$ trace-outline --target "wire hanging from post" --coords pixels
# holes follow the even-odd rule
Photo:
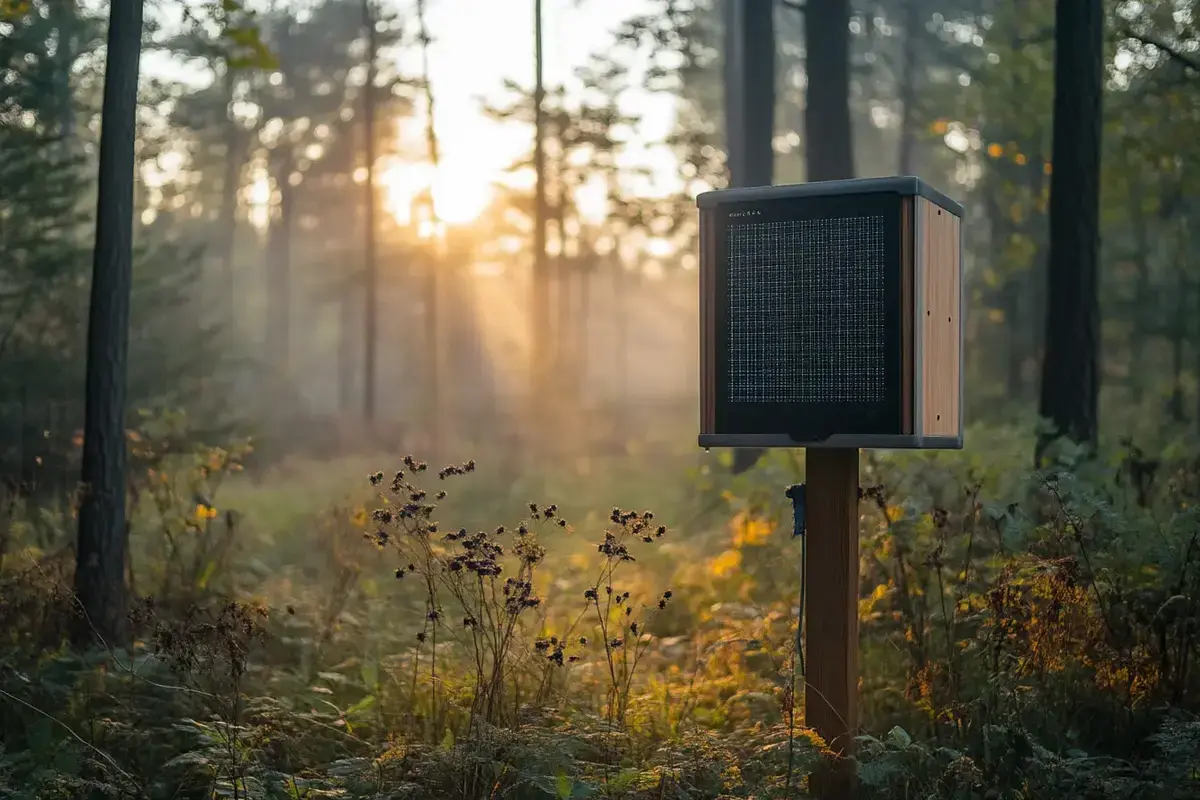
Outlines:
[[[803,628],[805,616],[806,584],[806,489],[804,484],[795,484],[788,487],[784,494],[792,501],[793,519],[793,527],[792,538],[800,538],[800,586],[795,647],[796,656],[793,662],[791,709],[789,710],[794,721],[794,707],[797,700],[797,684],[804,681],[805,672]],[[794,759],[794,723],[789,727],[787,783],[790,791]]]

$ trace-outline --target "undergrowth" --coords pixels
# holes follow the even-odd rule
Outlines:
[[[696,506],[715,510],[677,531],[647,511],[617,508],[577,523],[537,498],[483,528],[454,523],[480,514],[474,462],[433,470],[413,458],[362,479],[364,493],[273,533],[294,537],[295,563],[274,562],[243,515],[221,506],[220,492],[248,450],[190,444],[181,421],[147,420],[132,436],[130,583],[141,598],[130,613],[132,642],[83,654],[66,648],[63,626],[72,613],[69,501],[58,511],[5,500],[0,559],[0,796],[12,798],[708,798],[805,796],[808,775],[827,753],[821,740],[803,727],[802,687],[794,681],[798,577],[781,486],[800,477],[796,463],[780,456],[737,481],[703,469],[692,477]],[[1152,458],[1129,445],[1109,465],[1068,460],[1016,480],[1012,470],[959,458],[868,458],[863,479],[860,693],[865,717],[856,766],[864,796],[890,798],[1186,798],[1200,796],[1200,523],[1200,461],[1174,453]]]

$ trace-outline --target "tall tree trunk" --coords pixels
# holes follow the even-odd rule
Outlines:
[[[853,178],[854,170],[851,117],[849,108],[850,72],[849,0],[807,0],[805,7],[805,44],[807,81],[805,119],[805,148],[807,181],[821,181]]]
[[[76,113],[71,76],[71,71],[77,56],[76,29],[79,24],[74,0],[62,0],[49,6],[56,28],[56,51],[55,55],[58,98],[59,132],[65,146],[71,151],[75,146]]]
[[[1176,423],[1185,423],[1184,407],[1183,373],[1184,351],[1187,327],[1187,288],[1182,272],[1179,272],[1175,311],[1171,327],[1172,370],[1171,374],[1172,386],[1168,409],[1171,420]]]
[[[282,143],[274,178],[280,197],[277,212],[268,229],[268,269],[267,356],[274,374],[286,379],[289,373],[290,362],[291,266],[290,258],[294,192],[290,179],[293,169],[293,157],[288,143]]]
[[[218,317],[226,329],[225,334],[233,340],[231,327],[236,319],[234,306],[236,297],[233,262],[235,253],[237,196],[241,168],[240,137],[234,111],[236,82],[235,71],[227,58],[225,64],[224,86],[226,109],[224,166],[219,225],[219,251],[220,267],[218,296],[219,302]]]
[[[437,250],[426,255],[428,265],[425,309],[427,375],[426,380],[426,400],[428,432],[430,447],[430,458],[437,458],[441,448],[442,430],[441,390],[442,370],[442,338],[440,330],[441,288],[441,273],[444,264]],[[427,155],[436,176],[440,163],[440,150],[435,124],[435,98],[431,85],[428,52],[431,41],[425,21],[425,0],[416,0],[422,63],[422,75],[426,105],[426,129]],[[436,222],[438,217],[435,199],[431,187],[429,199],[432,219]]]
[[[898,175],[914,175],[917,170],[915,155],[916,129],[916,112],[918,61],[920,50],[920,41],[924,36],[921,0],[908,0],[905,8],[904,27],[903,60],[900,79],[899,98],[902,108],[899,140]]]
[[[340,291],[338,310],[338,409],[340,416],[348,418],[355,406],[355,341],[357,330],[357,315],[355,311],[355,288],[357,281],[343,281]]]
[[[1040,464],[1047,446],[1059,434],[1079,444],[1094,447],[1098,437],[1099,347],[1100,321],[1098,298],[1099,200],[1102,119],[1104,10],[1103,3],[1056,0],[1055,85],[1050,199],[1048,288],[1045,327],[1045,346],[1039,414],[1051,423],[1056,435],[1039,435],[1034,460]]]
[[[769,185],[773,182],[774,160],[773,144],[775,105],[775,44],[773,3],[754,0],[726,0],[725,31],[724,95],[729,183],[731,187]],[[736,474],[746,471],[756,463],[763,451],[759,449],[736,449],[733,454],[732,471]]]
[[[551,343],[551,311],[549,303],[549,280],[546,244],[548,210],[547,205],[546,165],[544,145],[545,123],[545,105],[542,0],[534,0],[535,78],[533,101],[534,105],[534,151],[533,156],[535,176],[532,289],[532,302],[530,311],[532,343],[531,384],[534,394],[532,406],[536,417],[540,416],[537,412],[545,407],[545,394],[550,365],[548,361]]]
[[[567,165],[565,108],[559,107],[554,112],[553,135],[556,146],[554,165],[555,182],[551,208],[558,246],[553,265],[555,295],[553,299],[554,316],[552,361],[555,375],[560,377],[552,386],[556,411],[561,413],[572,407],[574,399],[571,395],[572,375],[574,360],[571,319],[572,277],[573,262],[568,255],[568,234],[566,226],[569,200],[569,189],[566,178]]]
[[[376,242],[375,143],[375,110],[376,40],[375,18],[370,0],[362,0],[362,11],[367,43],[367,72],[363,100],[366,172],[365,187],[366,199],[364,273],[365,281],[364,298],[365,302],[363,410],[364,421],[369,426],[374,422],[376,411],[376,384],[378,321],[378,288]]]
[[[1135,181],[1131,193],[1131,221],[1135,251],[1136,283],[1135,287],[1133,323],[1130,338],[1130,363],[1129,378],[1133,402],[1141,404],[1144,394],[1143,377],[1145,373],[1143,369],[1148,337],[1145,315],[1151,299],[1149,230],[1145,213],[1143,188],[1140,181]]]
[[[72,637],[77,646],[87,646],[99,640],[113,647],[123,644],[127,632],[125,571],[127,538],[125,485],[127,461],[125,425],[127,361],[132,279],[132,249],[137,95],[143,16],[143,0],[128,0],[110,5],[99,156],[96,232],[88,324],[84,437],[81,475],[83,490],[79,512],[75,590],[82,612],[76,620]]]

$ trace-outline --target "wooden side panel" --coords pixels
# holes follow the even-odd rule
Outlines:
[[[959,250],[959,219],[925,198],[916,198],[923,210],[919,216],[923,230],[921,252],[918,257],[923,260],[922,290],[926,312],[923,322],[923,367],[922,371],[923,433],[928,436],[957,436],[960,431],[960,309],[961,254]]]
[[[915,259],[914,198],[904,197],[901,203],[901,306],[902,310],[901,327],[901,392],[902,434],[913,435],[914,419],[914,312],[914,275]]]
[[[717,257],[715,228],[708,213],[700,212],[700,258],[699,263],[700,319],[700,433],[716,433],[716,308],[715,261]]]

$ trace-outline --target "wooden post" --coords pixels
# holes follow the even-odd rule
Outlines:
[[[854,738],[858,731],[858,622],[859,544],[858,533],[859,451],[855,449],[806,449],[806,531],[807,541],[805,634],[807,642],[805,712],[806,724],[817,732],[840,757],[812,777],[811,788],[816,797],[843,800],[853,796],[855,779],[853,766]]]

